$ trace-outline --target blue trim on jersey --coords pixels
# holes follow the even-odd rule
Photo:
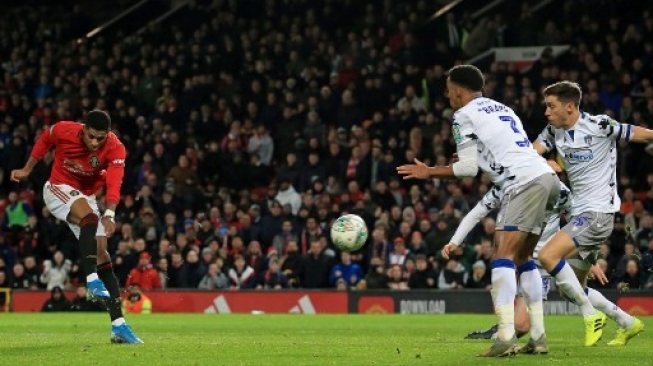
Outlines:
[[[567,131],[569,135],[570,136],[572,141],[574,141],[574,132],[576,131],[572,130],[569,130]]]
[[[531,260],[518,267],[517,268],[518,275],[521,275],[522,273],[534,270],[538,269],[537,268],[537,266],[533,260]]]
[[[580,247],[580,244],[576,238],[573,238],[573,241],[575,245],[577,248]]]
[[[623,124],[619,124],[619,131],[617,135],[617,136],[620,140],[622,137]]]
[[[503,231],[519,231],[519,230],[518,226],[515,226],[507,225],[503,227]]]
[[[553,277],[554,277],[562,270],[566,263],[567,262],[563,259],[560,260],[560,261],[552,271],[548,273],[552,276]]]
[[[581,119],[585,119],[586,113],[583,111],[581,111]]]
[[[627,123],[627,128],[628,128],[627,132],[627,136],[625,138],[626,141],[630,141],[631,137],[631,133],[632,125],[628,124]]]
[[[507,268],[514,269],[515,265],[513,261],[508,259],[497,259],[491,262],[491,269],[500,268]]]
[[[589,289],[590,288],[586,287],[584,289],[585,294],[588,295],[589,295]]]

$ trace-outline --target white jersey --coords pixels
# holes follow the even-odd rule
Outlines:
[[[616,168],[617,160],[617,140],[631,141],[633,133],[631,125],[618,123],[609,117],[604,115],[593,116],[582,112],[580,118],[574,127],[568,130],[547,126],[536,140],[549,151],[555,148],[564,161],[564,168],[575,196],[571,214],[575,216],[584,212],[613,213],[619,211],[621,203],[617,190]]]
[[[460,245],[464,239],[478,222],[489,214],[493,210],[498,209],[505,193],[498,186],[494,186],[461,221],[450,242]],[[569,211],[572,206],[572,198],[570,190],[562,181],[560,184],[560,198],[554,207],[547,207],[546,215],[547,219],[547,223],[538,242],[535,253],[560,229],[560,213]]]
[[[511,108],[489,98],[477,97],[456,112],[453,117],[452,132],[459,150],[469,146],[475,144],[478,152],[478,164],[481,170],[489,174],[494,184],[499,187],[505,192],[523,185],[547,173],[555,174],[546,162],[532,147],[523,128],[521,121]]]

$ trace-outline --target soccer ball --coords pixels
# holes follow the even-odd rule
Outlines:
[[[341,250],[349,252],[359,250],[365,243],[368,236],[368,231],[365,222],[360,216],[353,214],[348,214],[340,217],[333,223],[330,233],[331,235],[331,239],[335,246]]]

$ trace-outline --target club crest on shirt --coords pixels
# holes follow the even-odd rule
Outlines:
[[[592,136],[588,135],[584,137],[584,141],[587,145],[591,145],[592,141]]]
[[[89,163],[92,168],[98,168],[100,165],[100,161],[98,157],[94,155],[91,155],[89,159]]]

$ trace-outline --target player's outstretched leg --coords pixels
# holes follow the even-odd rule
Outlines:
[[[528,334],[530,327],[530,320],[527,308],[522,297],[518,296],[515,300],[515,329],[516,337],[519,339]],[[498,323],[488,329],[479,331],[475,331],[468,334],[464,339],[497,339]]]
[[[542,265],[555,279],[557,285],[560,289],[571,302],[579,306],[582,315],[585,323],[585,346],[593,346],[601,339],[606,318],[605,314],[595,309],[590,302],[574,271],[564,258],[576,251],[576,247],[571,237],[564,231],[560,231],[552,237],[548,244],[543,247],[539,253],[539,259]]]
[[[519,349],[519,353],[538,354],[544,354],[548,353],[548,348],[544,325],[543,302],[543,282],[539,271],[534,261],[532,259],[517,268],[520,286],[522,290],[524,301],[528,309],[528,313],[530,320],[530,338],[527,344]]]
[[[80,229],[79,243],[83,269],[86,275],[88,293],[93,297],[107,299],[110,297],[109,293],[102,282],[99,278],[97,272],[97,249],[96,234],[98,226],[99,218],[95,213],[91,213],[82,217],[79,223]]]
[[[610,301],[601,293],[591,288],[586,288],[586,292],[590,301],[595,308],[605,313],[610,318],[614,320],[618,325],[617,336],[607,344],[610,346],[625,346],[630,339],[641,333],[644,329],[644,323],[640,320],[630,315],[625,312],[615,304]]]
[[[100,279],[105,284],[110,296],[107,303],[112,325],[111,342],[114,343],[140,344],[144,342],[134,334],[132,330],[126,323],[123,314],[121,304],[120,290],[119,283],[115,275],[110,257],[107,251],[107,238],[104,236],[97,236],[98,248],[98,259],[97,272]]]

